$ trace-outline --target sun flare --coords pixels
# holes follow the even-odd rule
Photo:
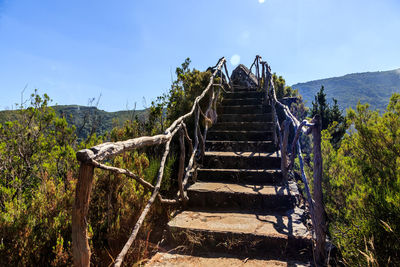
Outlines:
[[[238,65],[240,62],[240,56],[236,54],[235,54],[231,57],[230,61],[233,66]]]

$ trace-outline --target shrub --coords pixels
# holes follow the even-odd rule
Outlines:
[[[332,239],[341,251],[344,262],[351,266],[372,264],[387,265],[400,265],[400,138],[400,94],[394,94],[391,99],[386,111],[381,115],[376,111],[369,110],[368,105],[358,105],[356,111],[348,109],[348,118],[356,129],[345,135],[340,147],[337,151],[330,144],[331,135],[325,130],[322,143],[324,167],[324,181],[326,210],[329,218],[330,232]]]

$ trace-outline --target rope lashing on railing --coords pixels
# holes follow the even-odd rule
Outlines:
[[[193,174],[196,170],[196,160],[198,155],[204,156],[206,135],[210,125],[216,122],[217,118],[216,107],[221,88],[225,91],[223,81],[228,88],[232,89],[232,85],[226,64],[226,58],[221,58],[215,66],[208,84],[201,94],[195,98],[193,105],[190,111],[177,119],[165,130],[164,134],[140,137],[124,141],[104,143],[91,148],[78,151],[76,155],[81,164],[79,177],[76,189],[75,202],[73,210],[72,230],[74,265],[77,266],[90,266],[90,249],[87,236],[87,217],[93,180],[94,168],[98,168],[110,171],[116,174],[122,174],[134,179],[139,184],[143,186],[145,190],[153,191],[150,198],[147,203],[134,227],[130,236],[116,260],[114,266],[120,266],[125,256],[136,237],[141,226],[153,203],[157,198],[161,203],[168,204],[175,204],[181,202],[187,202],[188,199],[186,191],[189,177],[193,178]],[[165,143],[165,150],[162,157],[156,183],[154,186],[129,170],[106,165],[100,162],[125,152],[130,151],[148,146],[160,145]],[[163,199],[159,192],[163,177],[165,164],[169,153],[172,139],[179,131],[180,158],[179,156],[178,183],[179,189],[176,199]],[[184,121],[194,115],[194,144],[188,133],[186,125]],[[209,101],[205,112],[203,112],[200,106],[200,101],[210,92]],[[185,140],[189,148],[188,153],[190,156],[188,164],[185,169],[185,157],[186,153]],[[200,128],[200,114],[205,121],[204,131],[202,135]],[[228,79],[228,84],[223,78],[223,72],[222,68],[224,68],[225,74]],[[219,84],[215,84],[214,81],[218,74],[220,78]]]

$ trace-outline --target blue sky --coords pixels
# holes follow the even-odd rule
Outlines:
[[[234,55],[240,55],[240,63],[249,65],[258,53],[269,62],[273,71],[283,76],[289,84],[359,72],[396,69],[400,67],[400,0],[220,0],[216,1],[172,0],[135,1],[49,0],[28,1],[20,0],[0,0],[0,109],[12,108],[14,103],[20,103],[22,89],[26,98],[36,88],[42,93],[48,93],[55,104],[88,104],[88,99],[102,95],[99,108],[109,111],[122,110],[133,107],[137,102],[137,109],[142,109],[145,100],[147,107],[155,97],[168,90],[174,70],[189,56],[192,61],[191,67],[203,70],[212,65],[223,55],[229,59]],[[229,63],[229,71],[235,67]]]

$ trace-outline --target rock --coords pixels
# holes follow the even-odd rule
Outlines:
[[[258,86],[258,82],[256,76],[252,73],[250,71],[247,67],[241,64],[232,72],[231,79],[234,85],[237,85],[245,87],[256,87]]]

